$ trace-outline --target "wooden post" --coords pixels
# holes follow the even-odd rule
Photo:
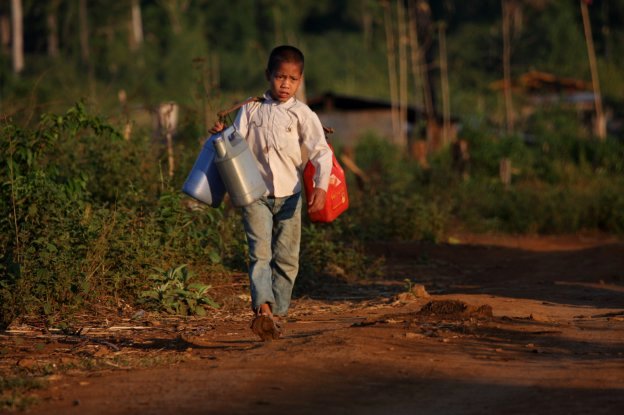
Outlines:
[[[510,59],[511,59],[510,42],[510,20],[511,16],[509,4],[509,0],[502,0],[502,24],[503,46],[503,62],[504,88],[503,86],[506,114],[506,129],[508,134],[512,133],[514,129],[514,115],[511,88]]]
[[[595,133],[602,142],[606,139],[606,119],[603,111],[601,93],[595,53],[588,10],[588,3],[591,3],[591,0],[581,0],[580,3],[585,35],[586,43],[588,54],[593,87],[596,118],[594,127]]]
[[[172,138],[177,126],[179,107],[175,102],[169,102],[159,105],[158,116],[161,132],[165,135],[166,139],[168,158],[168,174],[170,178],[173,177],[175,164],[173,148],[173,142]]]

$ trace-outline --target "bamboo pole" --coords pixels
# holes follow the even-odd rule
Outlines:
[[[580,3],[586,43],[588,54],[594,94],[594,101],[595,105],[596,119],[594,127],[596,136],[603,142],[606,138],[606,121],[602,106],[602,101],[595,53],[588,10],[588,0],[581,0]]]
[[[394,141],[398,135],[398,120],[399,116],[396,105],[397,99],[396,61],[394,36],[392,22],[391,10],[388,1],[383,2],[385,28],[387,53],[388,74],[391,102],[391,113],[393,136]]]
[[[514,115],[511,88],[511,79],[510,62],[511,58],[510,43],[510,15],[509,0],[501,0],[502,12],[502,24],[503,46],[503,62],[504,88],[503,86],[506,115],[506,129],[508,134],[512,133],[514,129]]]

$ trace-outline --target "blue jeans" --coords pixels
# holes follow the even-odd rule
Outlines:
[[[249,247],[250,262],[249,271],[252,306],[256,311],[263,303],[269,303],[274,315],[286,315],[290,305],[292,290],[299,266],[299,256],[301,233],[301,192],[291,196],[280,198],[269,198],[264,196],[257,201],[243,208],[243,221]]]

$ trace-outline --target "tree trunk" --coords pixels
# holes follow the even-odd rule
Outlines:
[[[439,26],[439,46],[440,52],[441,90],[443,110],[442,146],[447,146],[450,142],[450,97],[448,77],[447,52],[446,47],[446,33],[445,35],[446,25],[442,21]]]
[[[405,10],[402,1],[397,1],[398,34],[399,68],[399,131],[398,142],[401,148],[407,149],[407,134],[406,127],[408,122],[407,115],[407,71],[407,39],[405,19]]]
[[[362,3],[362,16],[363,38],[363,42],[366,49],[368,51],[371,47],[372,33],[373,17],[370,11],[365,3]]]
[[[48,9],[46,20],[48,33],[47,34],[47,48],[48,56],[55,58],[59,55],[59,48],[58,25],[58,11],[59,1],[55,0],[50,2],[51,3]]]
[[[416,106],[420,102],[425,111],[427,117],[433,117],[433,106],[431,100],[431,96],[425,86],[427,76],[425,63],[423,61],[423,53],[420,47],[418,35],[418,28],[416,15],[417,11],[414,1],[410,0],[409,5],[409,33],[410,39],[411,61],[414,79],[414,94],[417,95],[419,90],[423,100],[415,99]]]
[[[1,53],[9,55],[11,48],[11,25],[9,16],[1,13],[0,18],[0,33]]]
[[[503,54],[504,92],[506,115],[506,121],[507,133],[510,134],[514,131],[514,115],[511,88],[510,59],[511,54],[510,49],[510,22],[511,14],[508,0],[502,0],[502,16]]]
[[[89,34],[88,19],[87,4],[87,0],[79,0],[79,40],[80,44],[81,56],[83,63],[87,64],[89,61]]]
[[[143,34],[142,17],[140,4],[139,0],[132,0],[131,9],[131,38],[130,47],[132,50],[136,50],[140,48],[142,44],[144,39]]]
[[[417,90],[420,88],[426,116],[426,129],[427,151],[431,151],[436,145],[435,143],[439,128],[437,124],[429,67],[425,45],[430,42],[421,40],[420,31],[426,32],[427,28],[430,23],[430,9],[428,3],[422,0],[411,0],[409,4],[410,8],[411,23],[410,28],[410,35],[412,46],[412,60],[418,75],[419,85],[415,85]],[[421,18],[421,13],[425,28],[421,28],[419,21]]]
[[[23,33],[23,17],[22,0],[11,0],[12,22],[12,51],[13,69],[14,73],[19,74],[24,68],[25,63],[24,60]]]
[[[399,117],[398,110],[396,106],[397,100],[396,60],[395,53],[394,35],[393,31],[391,9],[387,1],[383,3],[384,13],[384,19],[386,39],[389,86],[390,90],[391,108],[391,114],[393,135],[392,139],[396,141],[399,134]]]

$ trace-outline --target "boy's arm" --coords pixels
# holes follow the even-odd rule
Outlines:
[[[317,187],[315,187],[312,192],[308,201],[308,212],[313,213],[322,210],[325,205],[326,201],[326,191]]]
[[[316,114],[313,111],[307,122],[303,124],[301,133],[303,140],[303,144],[308,152],[310,161],[314,166],[316,171],[314,178],[314,189],[308,201],[308,209],[311,213],[319,210],[323,208],[325,204],[326,193],[329,183],[332,165],[332,152],[327,143],[321,122]]]

